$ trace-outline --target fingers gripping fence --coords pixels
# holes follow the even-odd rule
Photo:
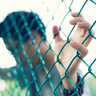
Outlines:
[[[77,54],[75,56],[71,61],[66,70],[61,62],[60,63],[59,57],[62,51],[67,44],[70,43],[70,36],[73,31],[75,27],[75,24],[73,27],[70,32],[68,36],[63,32],[61,26],[68,14],[68,13],[72,12],[72,11],[71,7],[74,1],[75,0],[71,0],[71,2],[69,6],[67,6],[64,2],[64,0],[61,0],[57,7],[52,16],[52,18],[45,28],[44,30],[42,23],[38,18],[37,14],[35,14],[32,12],[25,17],[23,13],[20,12],[19,15],[20,17],[17,23],[16,22],[15,18],[13,14],[9,15],[9,20],[6,20],[1,24],[0,31],[1,32],[0,35],[4,40],[5,43],[8,48],[8,49],[12,49],[13,55],[15,56],[17,63],[20,67],[19,70],[19,74],[17,71],[15,67],[13,67],[11,68],[11,72],[7,69],[0,71],[2,75],[2,78],[5,79],[5,71],[7,71],[7,75],[6,78],[12,81],[12,78],[15,78],[15,83],[11,82],[10,83],[11,87],[9,88],[11,91],[6,90],[7,92],[7,96],[20,96],[20,94],[21,90],[25,87],[27,88],[26,95],[27,96],[31,96],[31,91],[29,90],[32,85],[34,84],[37,91],[37,96],[42,96],[41,93],[41,91],[46,83],[48,82],[48,83],[52,88],[54,96],[57,96],[57,89],[64,78],[67,77],[74,87],[75,88],[75,92],[71,95],[73,96],[76,94],[79,96],[77,88],[84,78],[89,74],[91,74],[95,79],[96,77],[94,73],[92,73],[91,65],[92,66],[96,61],[96,57],[93,62],[89,65],[78,55],[80,54],[76,49]],[[55,35],[50,43],[46,40],[49,46],[49,47],[42,57],[40,54],[39,48],[41,43],[46,37],[45,30],[50,22],[53,20],[54,20],[54,15],[59,7],[60,5],[61,4],[65,4],[63,5],[69,8],[69,10],[64,17],[59,26],[61,32],[66,36],[67,40],[67,41],[63,46],[60,51],[58,55],[57,56],[51,46],[52,43],[54,38],[57,36]],[[82,78],[78,83],[76,86],[69,77],[68,74],[68,70],[70,67],[72,63],[75,59],[77,57],[88,67],[88,71]],[[55,87],[54,86],[51,81],[50,78],[51,78],[50,73],[53,68],[58,61],[61,66],[62,66],[65,71],[65,76],[62,78],[61,79]],[[57,61],[54,62],[49,70],[44,66],[45,62],[44,63],[44,58],[49,50],[51,50],[57,58]],[[39,67],[42,67],[46,73],[46,79],[41,86],[38,86],[36,75],[38,70],[41,68]],[[43,36],[41,40],[38,45],[38,47],[35,43],[35,36],[40,29],[43,34]],[[34,67],[31,62],[33,62],[32,61],[37,54],[40,60],[40,63],[36,69],[36,70],[33,69]],[[94,22],[88,30],[89,33],[82,43],[83,44],[89,36],[92,36],[96,41],[96,37],[93,35],[92,34],[91,30],[96,23],[96,19]],[[34,46],[36,49],[36,51],[29,60],[28,56],[28,52],[31,46]],[[27,49],[28,50],[25,50],[23,44],[26,39],[26,38],[30,38],[32,41],[29,45]],[[34,27],[34,23],[37,22],[38,26],[35,30],[35,34],[33,35],[32,36],[30,30],[33,25]],[[80,10],[77,16],[78,17],[86,4],[89,1],[87,0],[85,0],[85,1]],[[31,13],[34,17],[35,18],[31,20],[29,26],[27,22],[30,17],[29,16]],[[27,78],[27,76],[29,72],[30,72],[33,79],[29,82]],[[23,66],[25,61],[29,62],[28,63],[28,69],[27,67],[26,72]],[[22,84],[21,88],[19,87],[20,83],[18,77],[22,76],[22,80],[23,84]],[[24,57],[21,62],[19,54],[22,50]],[[24,36],[20,35],[23,34],[23,30],[26,30],[26,34]],[[11,30],[14,25],[14,33],[11,33],[10,30]],[[91,2],[96,5],[96,2],[93,0],[89,0]],[[16,42],[16,44],[13,43],[14,39],[18,39]],[[17,48],[19,43],[20,46],[19,51]],[[22,21],[23,23],[23,25],[21,26],[20,25]],[[9,27],[9,23],[11,21],[10,25]],[[1,95],[4,96],[4,93]],[[8,41],[9,41],[9,45],[8,45]],[[14,88],[12,87],[15,86]],[[20,27],[18,27],[19,25]]]

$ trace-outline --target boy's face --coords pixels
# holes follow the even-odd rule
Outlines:
[[[29,59],[29,60],[31,60],[31,62],[33,66],[34,64],[38,64],[40,62],[40,60],[38,55],[38,53],[36,53],[38,51],[38,48],[35,47],[38,46],[39,43],[41,39],[41,36],[37,32],[34,38],[35,41],[35,44],[32,44],[32,40],[30,39],[26,42],[23,43],[24,49],[26,51],[26,54],[24,54],[22,50],[19,52],[19,57],[20,57],[21,61],[25,58],[25,55],[27,55],[28,59],[25,59],[24,64],[28,64],[28,61],[27,60]],[[39,47],[40,52],[43,52],[41,51],[43,48],[44,43],[46,43],[46,42],[43,43],[41,42],[40,47]],[[34,35],[35,31],[31,31],[31,35]],[[29,50],[27,51],[27,50]],[[20,47],[20,46],[19,47]],[[40,54],[40,53],[39,54]],[[42,53],[41,53],[42,54]]]

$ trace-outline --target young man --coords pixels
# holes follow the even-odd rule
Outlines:
[[[39,87],[40,89],[40,87],[47,78],[45,78],[46,74],[45,70],[43,68],[47,67],[48,71],[54,62],[54,55],[52,51],[50,50],[46,53],[44,58],[45,64],[44,66],[39,68],[37,72],[36,70],[38,65],[39,66],[40,64],[42,59],[42,57],[40,61],[40,56],[44,56],[44,54],[47,50],[49,47],[46,42],[45,32],[45,28],[43,23],[41,21],[37,14],[35,14],[31,12],[30,13],[22,11],[18,11],[20,12],[14,12],[8,15],[2,23],[1,22],[0,29],[0,35],[3,39],[9,50],[11,50],[12,53],[18,62],[18,58],[19,56],[19,61],[17,66],[15,68],[18,74],[22,71],[21,70],[20,68],[22,64],[23,72],[22,70],[23,75],[24,75],[23,77],[21,73],[19,77],[17,77],[21,86],[25,84],[21,84],[23,79],[24,79],[24,76],[27,78],[28,82],[27,84],[30,84],[34,79],[30,71],[27,71],[27,68],[28,70],[31,63],[33,67],[32,71],[36,72],[35,77],[36,75],[36,81]],[[80,13],[80,16],[78,18],[77,15],[79,13],[72,13],[72,16],[76,19],[71,20],[70,23],[72,25],[77,25],[77,29],[73,36],[69,39],[71,40],[64,48],[59,56],[59,60],[55,56],[55,61],[57,61],[59,62],[55,64],[57,68],[53,68],[52,72],[50,73],[51,77],[50,79],[52,82],[54,86],[56,86],[60,79],[61,76],[62,79],[65,75],[65,71],[64,70],[59,63],[60,62],[62,63],[65,68],[67,68],[70,63],[72,59],[76,54],[76,52],[74,49],[74,48],[80,52],[80,55],[78,55],[82,58],[84,58],[85,55],[87,55],[88,51],[86,47],[88,46],[92,39],[92,38],[93,37],[89,36],[86,41],[83,45],[81,44],[82,42],[88,34],[87,28],[88,29],[90,28],[90,24],[86,21],[84,19],[82,15]],[[76,86],[77,82],[78,84],[78,77],[80,77],[81,76],[77,76],[77,71],[81,61],[77,56],[72,63],[69,69],[68,70],[68,75]],[[59,29],[57,26],[54,26],[53,29],[53,36],[55,36],[55,45],[54,50],[57,55],[59,54],[59,52],[63,46],[67,41],[62,39],[60,36]],[[70,81],[69,81],[67,77],[65,77],[62,81],[62,85],[64,86],[63,93],[64,96],[69,96],[74,93],[74,88]],[[53,95],[53,91],[48,81],[47,81],[41,90],[41,96],[51,96]],[[30,88],[31,96],[36,96],[37,92],[36,90],[36,86],[34,86],[35,82],[34,83],[30,85],[32,86]],[[83,92],[82,91],[83,83],[80,88],[78,89],[80,96]],[[57,91],[57,96],[62,96],[59,87]],[[37,46],[39,46],[40,54],[39,52]],[[93,29],[92,31],[92,35],[94,35]],[[27,77],[25,74],[27,73],[25,72],[28,72]],[[17,51],[15,52],[14,47]],[[12,70],[10,68],[11,72],[12,74]],[[18,55],[16,55],[16,52],[17,52]],[[36,54],[39,53],[39,54],[41,55]],[[7,28],[5,27],[8,26]],[[14,45],[16,46],[11,46]],[[8,35],[7,33],[8,31]],[[11,41],[10,39],[11,37]],[[35,42],[34,40],[35,38]],[[23,44],[23,48],[22,46]],[[59,75],[58,73],[59,71]],[[59,76],[60,73],[60,77]]]
[[[36,71],[37,67],[41,65],[43,63],[40,61],[44,61],[45,63],[45,65],[44,65],[47,69],[48,71],[50,67],[51,67],[54,62],[54,55],[52,51],[50,50],[45,54],[49,47],[47,43],[46,42],[45,27],[44,25],[38,16],[38,15],[32,12],[18,11],[17,12],[13,12],[7,16],[1,24],[0,26],[0,30],[1,34],[0,34],[4,41],[8,49],[11,51],[15,58],[17,62],[17,65],[14,67],[7,69],[1,69],[1,71],[5,71],[7,74],[7,70],[9,72],[11,72],[11,77],[16,79],[18,80],[21,87],[28,87],[28,86],[34,79],[34,77],[36,77],[36,81],[39,88],[41,88],[40,87],[46,79],[46,73],[42,66],[39,68],[37,72]],[[56,68],[53,69],[51,73],[51,80],[53,85],[56,86],[57,83],[59,82],[60,78],[59,74]],[[44,85],[44,86],[41,91],[40,90],[42,96],[46,96],[44,95],[47,94],[49,96],[49,92],[51,96],[52,94],[53,96],[53,91],[51,86],[50,86],[49,82],[46,82]],[[37,92],[37,91],[35,84],[34,86],[35,82],[30,86],[29,90],[30,89],[31,96],[36,96]],[[14,76],[14,69],[17,69],[15,70],[19,75]],[[31,70],[33,70],[34,73],[36,73],[35,76],[32,76]],[[57,95],[61,95],[63,94],[59,91],[58,91]],[[7,79],[4,74],[4,78],[2,79]],[[32,68],[32,69],[28,71],[28,68],[29,70],[31,66]],[[45,55],[43,59],[43,57],[44,53]],[[28,83],[26,84],[26,79]],[[36,53],[37,51],[38,53],[38,54]],[[55,74],[57,74],[57,76],[56,76]],[[40,42],[41,40],[41,44]],[[40,49],[40,53],[39,51]],[[42,59],[41,57],[42,55]],[[55,78],[57,77],[57,79]]]

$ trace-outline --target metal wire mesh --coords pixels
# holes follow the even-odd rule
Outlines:
[[[35,17],[34,18],[31,22],[29,26],[28,27],[27,21],[29,17],[29,15],[25,17],[24,14],[20,13],[19,12],[20,18],[16,24],[15,18],[13,14],[12,13],[9,17],[12,23],[9,27],[9,21],[8,20],[4,21],[2,27],[0,29],[0,35],[4,40],[5,44],[9,44],[7,42],[8,39],[10,43],[9,48],[13,48],[13,54],[16,58],[17,64],[20,66],[19,73],[17,71],[15,67],[12,67],[11,70],[12,74],[8,69],[1,70],[2,77],[4,80],[5,73],[3,72],[7,71],[7,75],[6,78],[10,80],[11,80],[10,84],[13,85],[9,88],[11,91],[11,92],[7,90],[7,95],[3,93],[3,95],[1,96],[20,96],[21,89],[22,89],[25,87],[27,88],[26,95],[31,96],[30,90],[29,90],[31,85],[34,84],[37,91],[37,96],[40,96],[40,93],[42,89],[46,83],[47,82],[49,83],[52,88],[54,96],[57,96],[57,89],[64,78],[67,77],[70,81],[74,87],[75,89],[75,91],[73,95],[72,96],[78,92],[78,90],[77,88],[84,78],[89,74],[90,74],[95,78],[96,78],[95,74],[92,71],[91,67],[96,61],[96,57],[93,62],[89,65],[79,56],[79,54],[78,50],[76,55],[71,61],[66,70],[59,61],[59,56],[64,48],[69,42],[70,44],[70,35],[72,34],[74,27],[75,29],[75,24],[73,27],[70,32],[68,36],[63,32],[62,31],[61,26],[68,14],[68,13],[72,12],[71,7],[74,1],[75,0],[71,0],[71,2],[69,6],[67,6],[69,9],[65,16],[63,16],[63,18],[59,26],[59,27],[61,31],[65,36],[67,39],[67,41],[63,46],[60,51],[58,55],[56,55],[51,46],[52,43],[55,37],[55,35],[53,38],[51,42],[49,44],[48,40],[47,42],[49,46],[49,47],[46,52],[45,52],[43,56],[40,55],[39,47],[41,43],[46,37],[45,30],[50,22],[53,20],[54,22],[54,15],[61,4],[64,4],[65,7],[65,5],[64,0],[61,0],[57,7],[52,16],[52,18],[45,28],[45,29],[43,28],[41,23],[39,19],[38,21],[38,16],[32,12],[29,14],[31,14]],[[77,56],[88,68],[88,71],[82,78],[76,86],[74,84],[70,78],[69,79],[68,72],[67,72],[72,63]],[[65,71],[65,75],[58,83],[56,87],[55,88],[50,79],[50,73],[54,66],[55,66],[56,62],[59,62],[64,69]],[[47,68],[43,65],[45,64],[44,59],[44,58],[49,50],[51,50],[57,58],[57,61],[53,63],[50,69],[48,71]],[[36,81],[36,74],[40,67],[42,67],[46,73],[46,79],[40,87],[39,87],[37,82]],[[32,66],[31,62],[37,54],[40,59],[40,63],[34,72],[33,68],[33,64]],[[41,40],[38,45],[38,47],[35,43],[35,39],[34,38],[39,29],[40,30],[41,30],[43,34],[43,36]],[[34,45],[36,49],[36,51],[32,56],[30,60],[27,55],[28,51],[29,50],[31,45]],[[27,37],[28,35],[31,40],[32,38],[32,41],[30,45],[28,46],[27,50],[25,50],[23,44]],[[92,34],[91,30],[96,23],[96,19],[92,25],[91,25],[90,29],[88,29],[89,34],[88,35],[84,40],[82,43],[83,44],[89,36],[92,36],[96,41],[96,37],[92,35]],[[30,28],[33,26],[35,21],[38,23],[38,26],[35,31],[35,35],[33,37],[30,32]],[[31,82],[28,82],[27,77],[29,70],[31,74],[33,79]],[[86,4],[88,1],[89,0],[85,0],[85,1],[80,10],[77,16],[78,17]],[[22,74],[22,81],[23,83],[21,88],[20,90],[19,86],[19,82],[20,83],[18,79]],[[24,68],[23,69],[23,64],[25,60],[28,62],[28,69],[27,67],[26,72]],[[22,61],[20,61],[19,52],[22,51],[24,55],[24,57]],[[23,38],[22,35],[21,35],[25,27],[26,31],[27,29],[26,36],[25,34]],[[11,35],[10,30],[12,27],[13,25],[14,27],[15,32],[12,34]],[[17,25],[17,24],[19,25],[22,20],[23,22],[23,26],[20,27],[20,30]],[[14,45],[14,37],[15,39],[17,35],[18,41],[17,40],[16,45]],[[18,43],[21,45],[19,49],[18,51],[17,48]],[[89,1],[96,5],[96,2],[92,0]],[[15,78],[15,83],[12,82],[12,77],[13,78]],[[12,86],[15,86],[14,89]],[[6,38],[7,36],[7,40]]]

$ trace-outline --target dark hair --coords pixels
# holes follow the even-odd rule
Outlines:
[[[17,39],[18,39],[18,33],[16,35],[16,31],[18,31],[15,29],[16,25],[18,30],[19,28],[19,31],[17,32],[21,32],[20,33],[25,42],[29,37],[30,37],[28,33],[28,31],[35,30],[33,31],[37,31],[40,35],[42,38],[44,35],[44,39],[42,40],[46,40],[45,29],[45,27],[38,15],[32,12],[18,11],[17,12],[13,12],[8,15],[4,20],[5,21],[1,22],[0,27],[0,37],[2,32],[6,35],[7,33],[8,32],[4,33],[5,31],[6,26],[9,26],[9,30],[12,36],[15,34],[14,38]],[[13,18],[15,21],[15,26],[12,24],[14,23]],[[28,29],[29,27],[29,30]],[[24,38],[25,37],[27,38]]]

